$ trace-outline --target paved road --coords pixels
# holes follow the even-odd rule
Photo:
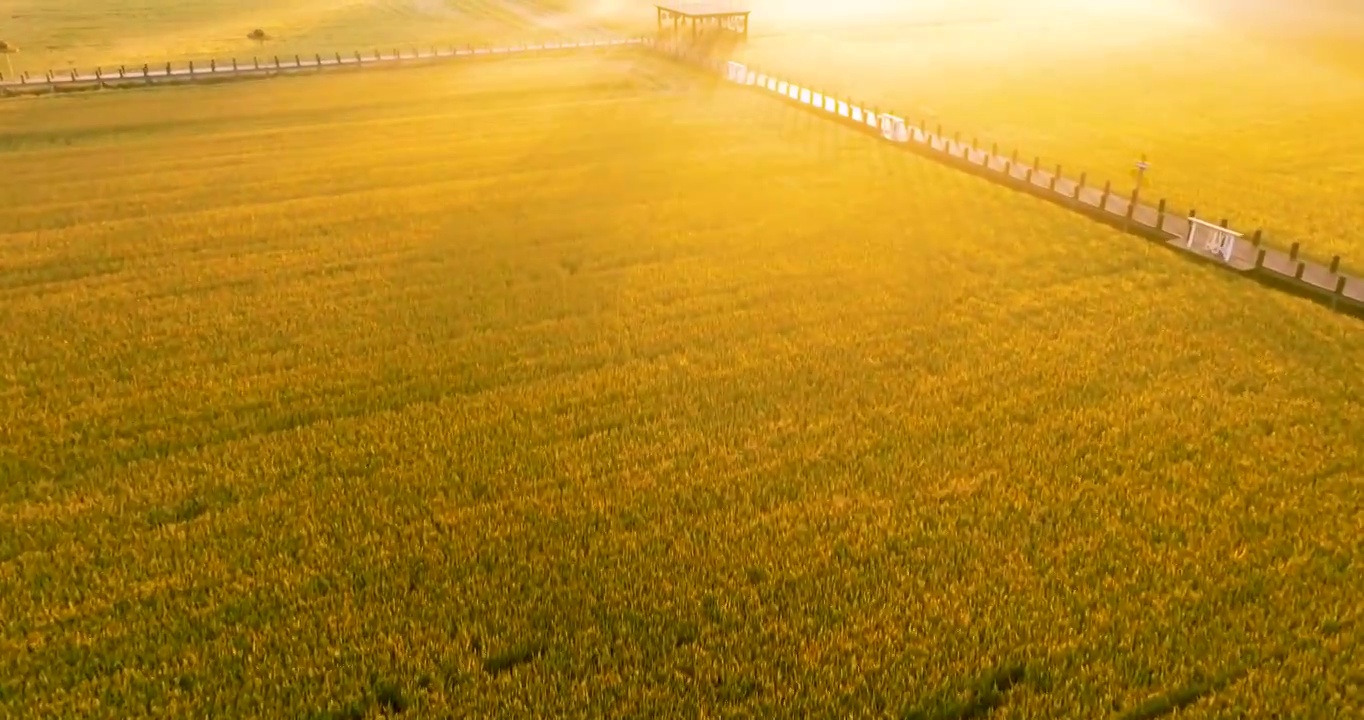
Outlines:
[[[636,38],[626,39],[604,39],[592,41],[530,44],[501,47],[475,47],[435,49],[404,54],[399,51],[387,54],[361,54],[302,57],[280,57],[278,66],[274,56],[252,60],[238,60],[235,70],[231,61],[197,66],[174,67],[166,65],[131,68],[82,72],[72,71],[22,79],[7,78],[0,84],[0,88],[40,89],[74,85],[124,82],[184,81],[199,78],[225,78],[337,68],[399,63],[404,61],[445,59],[483,55],[493,55],[638,44],[643,42]]]

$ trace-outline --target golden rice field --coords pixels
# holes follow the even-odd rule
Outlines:
[[[1357,206],[1364,193],[1364,134],[1357,131],[1364,109],[1364,6],[1353,0],[998,0],[743,0],[754,11],[750,42],[734,55],[772,72],[874,105],[1021,153],[1127,190],[1135,183],[1134,162],[1144,155],[1153,165],[1144,182],[1145,194],[1213,219],[1226,218],[1245,233],[1259,228],[1280,248],[1299,241],[1309,255],[1323,261],[1340,254],[1347,269],[1364,272],[1364,236]],[[141,0],[11,0],[8,21],[0,14],[0,38],[20,45],[14,69],[41,76],[44,71],[239,58],[403,50],[473,43],[503,43],[655,31],[652,0]],[[271,40],[257,44],[245,36],[259,26]]]
[[[1280,248],[1299,241],[1310,255],[1325,260],[1342,254],[1346,265],[1364,271],[1364,131],[1364,4],[1347,0],[1029,0],[941,0],[891,3],[886,0],[848,0],[832,5],[803,0],[754,0],[752,38],[737,55],[766,71],[899,112],[908,119],[957,132],[1043,162],[1129,191],[1135,183],[1134,164],[1144,154],[1151,164],[1144,191],[1149,198],[1166,197],[1184,211],[1193,206],[1202,217],[1225,218],[1246,233],[1261,227]]]
[[[1363,709],[1364,445],[1363,337],[1356,321],[1183,260],[1067,213],[700,75],[625,51],[0,102],[0,475],[0,717],[688,717],[1155,718],[1181,705],[1180,717],[1347,717]]]

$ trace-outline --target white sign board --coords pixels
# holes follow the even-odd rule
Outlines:
[[[883,137],[889,140],[897,142],[908,142],[909,136],[907,127],[903,119],[889,114],[882,114],[880,117],[880,129]]]
[[[1230,262],[1237,241],[1242,235],[1226,228],[1195,218],[1189,218],[1189,231],[1185,246],[1192,249],[1198,249],[1221,258],[1225,262]],[[1201,247],[1195,246],[1201,243]]]

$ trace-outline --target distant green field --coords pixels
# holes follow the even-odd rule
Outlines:
[[[9,717],[440,717],[965,717],[997,704],[989,718],[1147,718],[1187,702],[1178,718],[1350,716],[1360,708],[1364,398],[1357,378],[1364,344],[1357,322],[1179,259],[1115,232],[741,90],[631,54],[523,59],[0,102],[0,327],[0,716]]]
[[[1152,165],[1144,191],[1215,219],[1225,217],[1245,232],[1261,228],[1282,247],[1297,241],[1319,259],[1342,254],[1351,266],[1364,272],[1364,225],[1359,199],[1364,196],[1364,135],[1359,130],[1364,111],[1364,5],[1315,0],[1309,2],[1200,0],[1122,4],[1051,0],[1034,3],[971,0],[949,3],[908,3],[895,7],[852,0],[849,9],[772,1],[757,4],[750,43],[739,56],[771,72],[894,110],[914,121],[927,121],[1010,152],[1016,147],[1029,162],[1038,154],[1044,163],[1131,191],[1134,163],[1145,154]]]
[[[566,35],[576,36],[588,33],[587,23],[564,15],[565,4],[559,0],[134,0],[9,0],[0,19],[0,38],[18,45],[21,52],[10,61],[36,75],[48,69],[105,67],[130,64],[240,57],[323,53],[422,48],[436,44],[519,41]],[[246,38],[256,28],[264,30],[271,39],[261,44]]]

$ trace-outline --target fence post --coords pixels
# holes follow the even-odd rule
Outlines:
[[[235,74],[238,72],[238,65],[235,56],[232,60],[232,73]]]
[[[1263,268],[1264,261],[1266,256],[1266,250],[1262,248],[1258,250],[1256,255],[1255,266],[1255,270],[1259,270]]]
[[[194,63],[191,59],[188,63],[188,68],[189,74],[192,78],[195,73]]]
[[[358,50],[354,52],[357,65],[363,64],[363,60],[361,55]]]
[[[297,67],[301,67],[301,61],[300,57],[297,53],[295,56],[295,62],[296,60],[295,66]]]
[[[1298,280],[1302,280],[1306,265],[1303,261],[1298,261],[1298,263],[1295,272],[1294,279]]]
[[[1074,199],[1080,199],[1083,190],[1087,180],[1087,172],[1083,170],[1074,190]]]
[[[170,77],[172,73],[172,68],[171,63],[167,62],[165,69],[165,76]]]
[[[258,57],[253,56],[253,65],[255,70],[259,70],[260,66]]]
[[[274,64],[277,71],[280,67],[280,63],[279,59],[277,55],[275,55],[274,58]]]
[[[1256,229],[1253,234],[1252,239],[1252,245],[1257,248],[1261,246],[1262,240],[1262,229]]]
[[[1300,242],[1294,242],[1291,246],[1289,255],[1291,260],[1296,261],[1298,257],[1300,249]]]
[[[335,54],[335,62],[338,66],[342,64],[341,58],[338,51]]]
[[[216,59],[210,59],[210,73],[216,73]]]
[[[73,68],[70,72],[70,77],[73,82],[77,80],[78,75],[77,71]]]
[[[120,65],[119,71],[119,75],[120,79],[124,78],[126,74],[126,69],[124,65]]]
[[[1098,205],[1100,210],[1105,210],[1111,193],[1111,180],[1105,182],[1105,186]]]
[[[1135,209],[1137,206],[1139,199],[1139,188],[1134,188],[1131,195],[1125,217],[1125,226],[1130,223],[1134,219]]]
[[[1158,204],[1157,211],[1157,223],[1156,227],[1157,231],[1163,231],[1163,225],[1165,220],[1166,206],[1166,198],[1161,198]]]
[[[1055,192],[1057,183],[1062,173],[1062,166],[1058,163],[1049,183],[1049,191]]]
[[[149,65],[144,63],[142,71],[143,71],[143,76],[145,81],[149,82]]]

